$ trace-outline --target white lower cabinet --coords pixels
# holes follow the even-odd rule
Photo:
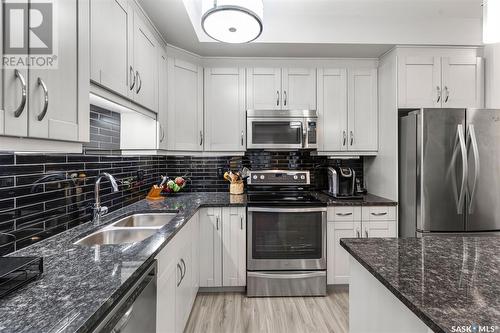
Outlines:
[[[246,285],[246,211],[245,207],[226,207],[222,208],[205,208],[200,211],[200,287],[233,287]]]
[[[199,243],[198,234],[198,215],[194,215],[190,220],[160,253],[157,257],[158,263],[157,298],[157,332],[164,333],[182,332],[188,320],[198,289],[198,272],[197,268],[199,264],[197,252],[199,250],[195,244]]]
[[[392,206],[375,206],[371,207],[334,207],[328,208],[327,219],[328,219],[327,232],[327,284],[349,284],[350,274],[350,256],[346,250],[340,245],[340,239],[345,238],[354,238],[397,237],[396,207]]]

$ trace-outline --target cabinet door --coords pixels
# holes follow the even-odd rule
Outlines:
[[[126,0],[91,0],[91,80],[122,96],[128,96],[130,88],[133,82],[134,74],[131,64],[128,58],[128,50],[131,45],[129,38],[129,24],[133,21],[130,9]]]
[[[54,15],[58,17],[57,23],[58,49],[57,68],[51,69],[41,68],[43,69],[29,68],[29,136],[32,137],[71,141],[77,141],[79,133],[78,128],[78,13],[78,0],[56,0],[54,8]]]
[[[401,108],[406,107],[410,108],[433,107],[441,107],[441,98],[442,94],[441,87],[441,61],[440,57],[403,57],[398,59],[399,64],[398,77],[398,106]]]
[[[317,89],[318,113],[318,139],[320,151],[342,151],[347,149],[347,69],[318,69]]]
[[[167,143],[169,150],[188,151],[203,151],[203,104],[202,100],[203,78],[203,69],[193,64],[174,58],[168,58],[168,102]]]
[[[281,89],[281,68],[247,68],[247,85],[246,89],[247,109],[262,110],[277,110],[282,108]]]
[[[377,85],[377,69],[355,69],[349,71],[348,124],[348,150],[353,151],[377,151],[378,147],[378,108]]]
[[[396,220],[390,221],[363,221],[363,237],[370,238],[374,238],[378,237],[385,238],[390,238],[397,237],[396,232]]]
[[[11,67],[2,69],[3,75],[2,89],[3,99],[3,106],[0,106],[0,115],[4,115],[0,121],[0,133],[12,136],[28,136],[28,104],[27,100],[28,94],[28,71],[26,67],[10,68]],[[22,20],[23,12],[17,10],[16,14],[11,12],[11,20]],[[19,54],[28,54],[28,46],[25,42],[22,46],[19,46]],[[26,37],[28,33],[28,24],[24,24],[23,31],[18,31]],[[26,2],[18,4],[26,13],[28,10],[28,4]],[[1,1],[2,11],[5,10],[5,5],[6,1]],[[0,21],[0,25],[5,29],[3,17]],[[4,48],[8,40],[4,40],[0,48]],[[4,37],[3,33],[0,38]],[[2,56],[4,51],[2,49]]]
[[[316,110],[316,69],[312,68],[284,68],[282,71],[282,109],[297,109]]]
[[[192,224],[191,229],[191,245],[192,243],[191,253],[192,287],[192,301],[196,298],[199,286],[199,272],[200,260],[199,262],[200,254],[200,240],[199,213],[197,213],[190,219],[190,224]]]
[[[176,332],[183,332],[191,310],[192,304],[192,284],[193,276],[192,278],[191,253],[191,244],[188,240],[180,249],[179,254],[178,261],[181,267],[182,267],[181,272],[180,282],[177,287],[176,296]]]
[[[177,284],[180,280],[181,275],[176,261],[172,260],[162,274],[158,275],[157,286],[157,313],[156,317],[157,325],[157,333],[169,333],[176,332],[176,312],[178,311],[176,308],[176,302]]]
[[[223,208],[223,228],[223,247],[222,251],[223,265],[222,263],[223,271],[223,286],[246,286],[246,212],[244,207],[231,207],[227,208]]]
[[[159,77],[158,90],[159,88],[158,101],[158,113],[157,117],[158,125],[158,148],[168,150],[166,131],[167,131],[168,117],[167,83],[168,63],[166,54],[165,50],[160,50],[159,59],[159,68],[158,73]]]
[[[151,110],[156,112],[158,107],[157,93],[158,87],[158,60],[157,56],[158,52],[158,44],[152,32],[139,15],[135,12],[134,17],[134,22],[133,59],[136,83],[134,88],[135,94],[133,98],[137,103]]]
[[[200,287],[222,287],[222,225],[221,214],[222,212],[220,208],[208,208],[200,210],[200,235],[203,235],[200,238]]]
[[[350,255],[340,244],[340,238],[355,238],[361,236],[361,222],[357,221],[353,222],[328,222],[327,247],[327,284],[349,284],[350,268]]]
[[[442,57],[442,87],[443,91],[442,106],[449,108],[482,108],[484,105],[484,72],[483,59],[479,57]]]
[[[244,68],[205,68],[204,73],[205,125],[205,134],[206,138],[205,147],[205,151],[245,151],[245,72]]]

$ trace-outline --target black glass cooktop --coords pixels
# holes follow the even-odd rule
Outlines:
[[[257,204],[261,205],[266,204],[296,205],[323,205],[322,201],[318,199],[314,196],[306,192],[262,192],[254,193],[250,192],[247,196],[247,202],[252,205]]]

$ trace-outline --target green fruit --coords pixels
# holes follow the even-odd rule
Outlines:
[[[180,190],[180,186],[174,183],[173,188],[174,192],[178,192]]]

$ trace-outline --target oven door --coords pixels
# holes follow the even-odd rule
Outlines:
[[[305,127],[303,118],[247,118],[247,148],[254,149],[302,149],[304,144],[304,135]]]
[[[247,270],[317,270],[326,269],[326,207],[295,207],[291,208],[281,207],[248,207],[247,254]]]

